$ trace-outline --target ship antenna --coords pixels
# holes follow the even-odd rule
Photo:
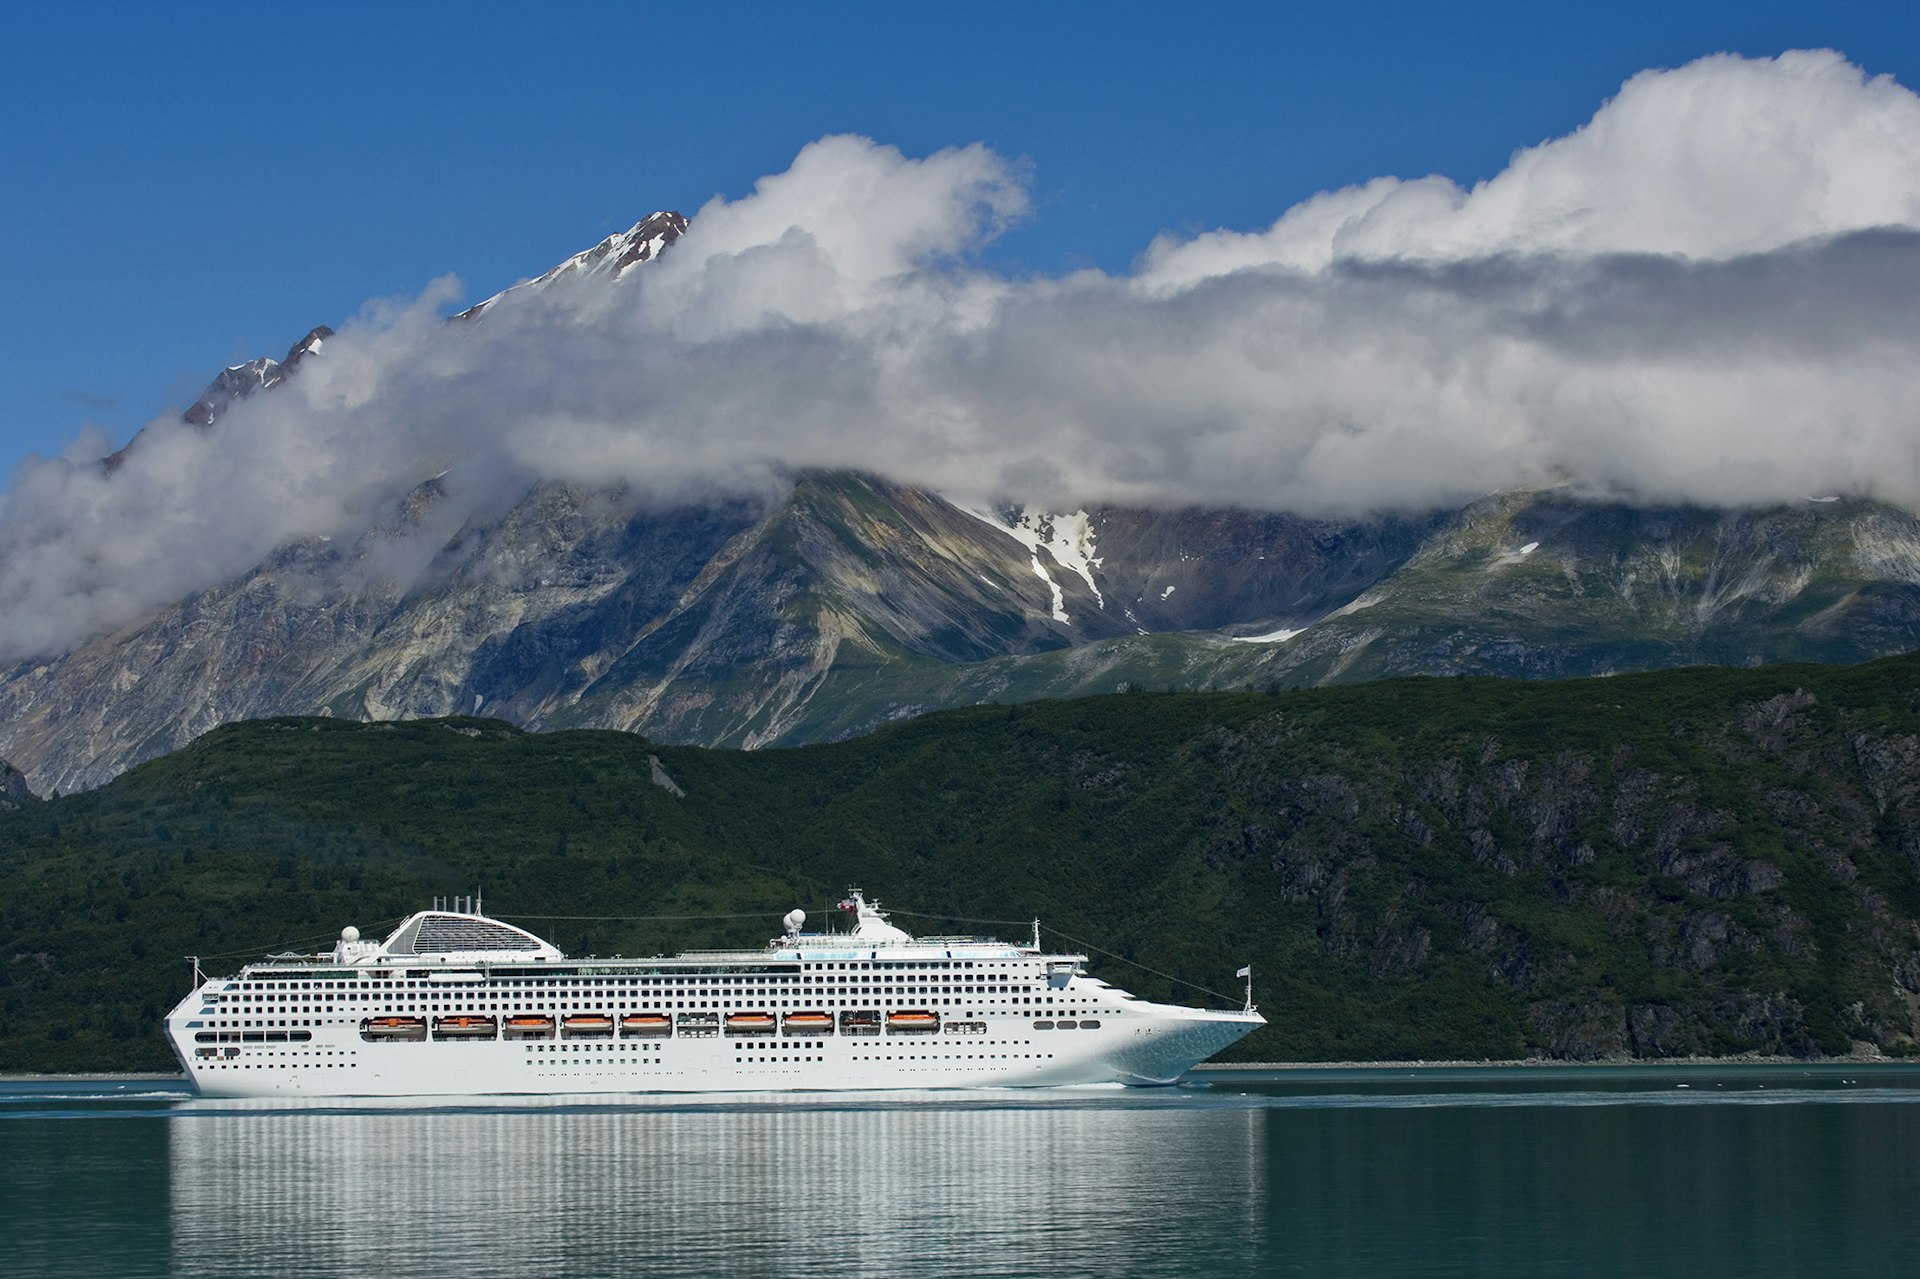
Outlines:
[[[1250,1014],[1257,1010],[1253,1000],[1252,977],[1252,970],[1250,964],[1241,968],[1236,975],[1246,978],[1246,994],[1244,1011]]]
[[[1037,954],[1041,949],[1040,919],[1036,916],[1033,921],[1033,940],[1032,945],[1033,949]]]

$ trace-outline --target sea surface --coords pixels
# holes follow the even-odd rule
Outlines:
[[[139,1276],[1067,1275],[1886,1276],[1920,1272],[1920,1066],[1815,1066],[1209,1071],[1176,1088],[538,1101],[290,1104],[199,1100],[178,1080],[0,1081],[0,1274]]]

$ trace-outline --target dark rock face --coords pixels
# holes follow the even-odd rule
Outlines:
[[[1648,738],[1516,754],[1495,735],[1453,734],[1377,752],[1378,724],[1354,724],[1354,741],[1280,713],[1213,738],[1223,793],[1199,860],[1231,883],[1269,881],[1327,960],[1361,970],[1379,990],[1417,985],[1436,969],[1470,962],[1492,988],[1522,999],[1517,1053],[1573,1060],[1744,1053],[1806,1058],[1861,1049],[1905,1054],[1920,1044],[1920,936],[1912,923],[1920,826],[1913,735],[1883,726],[1910,713],[1912,691],[1874,692],[1862,668],[1848,705],[1832,706],[1805,687],[1724,707],[1675,708],[1686,724]],[[1412,714],[1392,722],[1416,737],[1432,725]],[[1589,685],[1569,702],[1604,700],[1606,684]],[[1827,1008],[1809,1008],[1805,992],[1832,989]],[[1565,733],[1606,740],[1609,729],[1584,730],[1569,720]],[[1645,708],[1630,709],[1631,736],[1645,731]]]
[[[24,775],[5,760],[0,760],[0,811],[14,811],[39,801],[29,788]]]
[[[1405,564],[1440,521],[1392,516],[1344,523],[1249,511],[1196,509],[1171,512],[1102,507],[1090,513],[1103,563],[1095,576],[1119,618],[1149,632],[1237,627],[1256,621],[1264,625],[1306,627]]]
[[[209,427],[232,403],[277,385],[296,372],[302,360],[319,350],[324,341],[334,335],[334,330],[324,324],[312,329],[290,349],[284,360],[277,362],[263,356],[222,371],[202,394],[200,398],[182,414],[182,419],[190,425]]]

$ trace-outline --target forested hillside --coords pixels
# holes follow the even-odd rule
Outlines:
[[[1433,678],[1274,694],[1136,694],[940,713],[843,744],[753,752],[666,747],[613,731],[532,734],[483,718],[376,724],[285,718],[227,726],[96,791],[0,811],[0,1069],[132,1069],[170,1066],[158,1019],[187,988],[192,953],[217,973],[272,950],[325,948],[346,922],[371,932],[436,895],[484,890],[488,911],[526,924],[572,952],[627,953],[763,942],[791,906],[818,913],[852,883],[880,897],[913,931],[1026,933],[1019,921],[1040,915],[1051,945],[1097,944],[1093,971],[1140,993],[1198,1003],[1214,999],[1163,974],[1233,996],[1235,968],[1251,961],[1268,1027],[1235,1050],[1244,1059],[1581,1058],[1751,1052],[1800,1056],[1914,1049],[1920,970],[1920,657],[1845,668],[1698,669],[1559,683]]]

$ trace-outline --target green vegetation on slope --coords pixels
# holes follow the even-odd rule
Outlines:
[[[1234,968],[1251,960],[1270,1027],[1239,1045],[1241,1058],[1349,1059],[1845,1052],[1858,1043],[1911,1052],[1920,975],[1920,658],[1904,657],[1853,668],[1702,669],[1552,684],[1476,679],[1409,680],[1282,694],[1137,694],[940,713],[845,743],[749,753],[665,747],[609,731],[531,734],[479,718],[377,725],[292,718],[227,726],[98,790],[0,814],[0,1069],[164,1068],[159,1017],[186,989],[190,953],[222,972],[272,949],[323,949],[345,922],[371,933],[435,895],[484,889],[488,906],[578,953],[650,953],[690,946],[759,944],[792,905],[818,911],[852,883],[879,895],[918,932],[962,931],[961,918],[1044,919],[1051,944],[1094,943],[1096,972],[1149,997],[1209,1000],[1159,974],[1232,993]],[[681,799],[652,783],[650,755],[685,789]]]

